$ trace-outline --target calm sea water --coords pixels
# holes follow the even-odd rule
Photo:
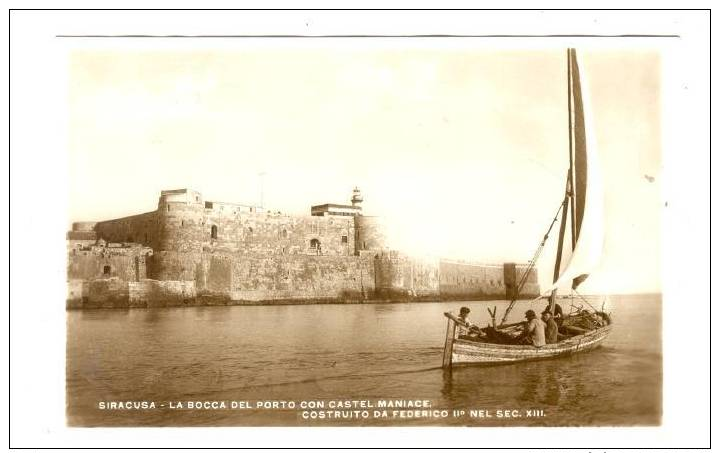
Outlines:
[[[458,368],[449,373],[440,369],[446,325],[442,312],[469,305],[473,321],[484,326],[488,319],[486,307],[497,306],[500,313],[507,302],[454,302],[376,305],[327,305],[196,307],[189,308],[67,311],[67,423],[78,426],[299,426],[432,425],[517,426],[659,425],[662,411],[661,298],[657,295],[644,296],[613,296],[608,304],[615,326],[601,348],[572,357],[502,366]],[[542,416],[509,418],[488,417],[398,418],[303,419],[303,409],[255,409],[257,401],[322,401],[327,411],[331,401],[364,400],[374,402],[393,399],[429,400],[433,410],[477,410],[496,415],[498,410],[542,410]],[[248,404],[254,409],[170,409],[190,401]],[[99,402],[154,401],[157,409],[123,410],[99,409]],[[531,304],[520,301],[513,313],[516,321]],[[537,301],[531,308],[542,310],[545,305]]]

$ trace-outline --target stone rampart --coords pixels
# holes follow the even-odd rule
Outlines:
[[[491,298],[498,299],[508,297],[507,284],[519,283],[526,267],[520,266],[515,266],[515,281],[506,280],[505,265],[481,264],[468,263],[456,261],[441,260],[439,265],[440,269],[440,293],[444,298],[453,297],[487,299]],[[527,282],[522,291],[522,295],[528,297],[538,295],[539,287],[537,283],[537,269],[531,269]]]
[[[143,247],[108,247],[90,246],[88,247],[70,249],[68,255],[67,275],[69,280],[78,279],[83,279],[87,280],[117,278],[123,281],[136,281],[146,278],[146,258],[153,250]]]
[[[143,280],[138,282],[128,282],[128,303],[130,307],[136,307],[153,308],[171,306],[192,305],[196,304],[196,297],[195,282],[191,281],[169,281]]]
[[[277,214],[224,211],[213,210],[208,213],[204,231],[204,251],[215,251],[249,253],[260,253],[276,255],[322,255],[347,256],[355,254],[355,232],[352,218],[309,216],[292,216]]]
[[[385,251],[374,254],[374,264],[376,279],[376,287],[379,297],[384,298],[401,297],[408,298],[422,296],[437,296],[439,292],[439,269],[437,260],[422,260],[413,258],[396,251]]]
[[[102,239],[107,242],[120,243],[139,243],[157,249],[160,231],[157,217],[155,211],[146,213],[117,219],[97,222],[94,228],[98,239]]]

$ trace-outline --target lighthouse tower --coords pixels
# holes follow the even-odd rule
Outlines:
[[[361,193],[358,187],[356,187],[353,189],[351,201],[353,207],[360,207],[361,203],[363,202],[363,198]]]
[[[366,251],[370,250],[377,251],[386,249],[386,237],[385,226],[378,217],[363,215],[361,209],[361,205],[363,201],[363,197],[359,189],[356,186],[353,191],[351,200],[352,206],[358,210],[358,214],[354,216],[356,255],[362,251]]]

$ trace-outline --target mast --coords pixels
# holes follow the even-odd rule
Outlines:
[[[566,192],[562,207],[562,213],[559,232],[556,259],[554,269],[553,280],[555,281],[559,278],[560,272],[560,265],[562,260],[562,256],[566,226],[567,222],[568,205],[572,200],[571,190],[572,172],[569,168],[566,186]],[[557,292],[557,288],[552,290],[550,301],[550,313],[554,314],[556,294]]]
[[[568,126],[569,163],[565,198],[560,226],[557,251],[553,277],[553,281],[557,281],[560,275],[560,267],[562,255],[567,217],[568,203],[570,206],[571,244],[573,252],[576,246],[577,234],[575,192],[575,181],[574,161],[575,125],[573,119],[575,113],[573,107],[574,103],[573,92],[573,65],[574,49],[567,49],[567,92]],[[556,300],[557,288],[553,288],[550,298],[550,312],[554,314]]]

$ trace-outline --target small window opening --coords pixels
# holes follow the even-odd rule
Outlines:
[[[217,226],[215,225],[214,224],[211,228],[211,238],[213,239],[217,239]]]
[[[103,275],[110,275],[111,271],[111,266],[107,265],[106,264],[103,268]]]
[[[348,242],[348,236],[344,235],[341,238],[341,243],[343,244],[347,244]]]

